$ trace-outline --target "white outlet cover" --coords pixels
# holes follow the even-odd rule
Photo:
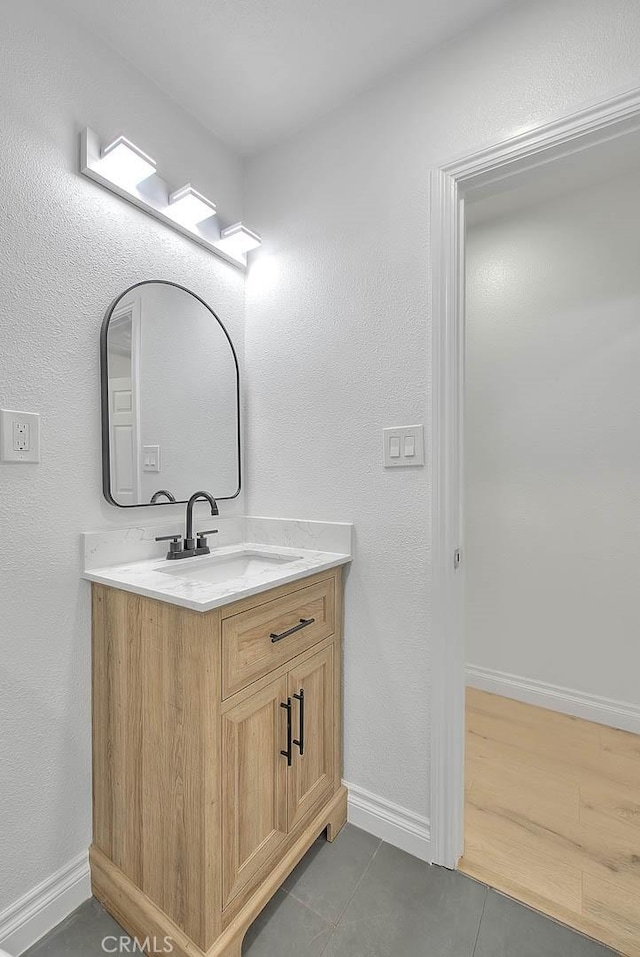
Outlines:
[[[425,462],[424,449],[424,428],[422,424],[417,425],[383,429],[383,459],[385,468],[398,467],[412,467],[424,466]]]
[[[30,413],[11,410],[0,410],[0,461],[18,463],[38,463],[40,459],[40,415],[36,413]],[[16,427],[27,426],[28,444],[28,449],[14,449],[14,438]]]

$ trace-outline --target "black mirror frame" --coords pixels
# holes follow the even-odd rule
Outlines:
[[[212,308],[199,296],[191,290],[180,284],[165,280],[145,280],[134,284],[118,295],[109,307],[103,320],[100,337],[101,410],[102,440],[102,472],[104,497],[110,504],[123,509],[133,508],[156,507],[179,504],[186,504],[187,500],[142,503],[130,505],[123,505],[115,501],[111,493],[111,476],[108,386],[108,361],[107,338],[109,325],[114,309],[124,296],[142,286],[152,284],[156,285],[160,284],[172,287],[187,293],[200,302],[209,312],[222,329],[231,349],[236,371],[236,389],[238,476],[238,486],[234,494],[229,496],[218,496],[211,490],[217,502],[235,499],[240,494],[242,483],[241,430],[240,375],[236,351],[227,329]]]

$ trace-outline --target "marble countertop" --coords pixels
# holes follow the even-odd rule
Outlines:
[[[85,535],[85,579],[198,611],[204,612],[341,565],[351,562],[351,526],[327,523],[294,523],[289,521],[269,519],[269,534],[260,535],[265,541],[243,541],[242,531],[254,531],[266,520],[243,519],[241,524],[235,523],[232,534],[224,534],[225,544],[211,549],[211,555],[170,562],[165,559],[166,542],[159,546],[153,541],[160,527],[109,530]],[[265,566],[222,581],[189,580],[188,576],[194,572],[206,574],[206,568],[225,560],[247,557],[266,558]],[[331,551],[308,547],[319,540],[341,550]],[[143,548],[154,550],[153,556],[140,559]],[[125,560],[118,562],[112,561],[117,553]],[[297,547],[298,540],[307,547]],[[102,559],[106,559],[105,564],[96,564]],[[312,524],[314,535],[308,533]],[[282,565],[273,560],[282,559]]]

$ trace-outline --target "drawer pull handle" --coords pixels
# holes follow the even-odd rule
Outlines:
[[[281,702],[280,707],[287,711],[287,750],[281,750],[279,753],[287,758],[287,766],[290,767],[292,763],[292,704],[291,699],[289,696],[286,703]]]
[[[294,693],[293,697],[299,701],[299,739],[293,739],[293,744],[297,746],[301,757],[304,753],[304,725],[305,703],[304,689],[301,688],[299,694]]]
[[[302,618],[297,625],[279,634],[275,633],[271,633],[270,637],[272,643],[275,643],[314,623],[315,619],[314,618],[304,619]]]

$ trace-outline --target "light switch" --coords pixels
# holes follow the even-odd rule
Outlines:
[[[422,425],[410,426],[383,429],[383,454],[385,467],[397,467],[424,466],[424,430]]]
[[[5,462],[26,463],[36,463],[40,461],[40,416],[36,413],[30,413],[8,410],[0,410],[0,459]]]
[[[143,446],[142,452],[143,470],[145,472],[160,472],[160,449],[159,445],[151,445],[147,446]]]

